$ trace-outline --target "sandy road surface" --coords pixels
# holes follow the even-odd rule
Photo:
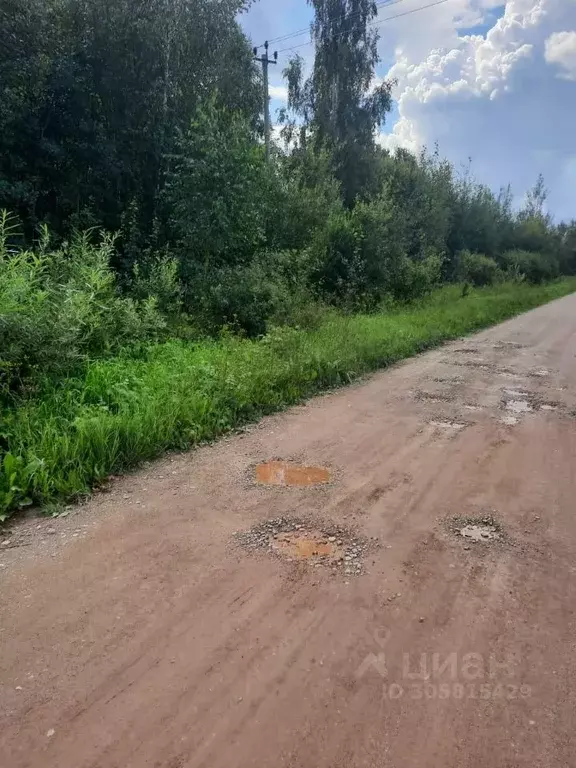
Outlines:
[[[63,520],[20,523],[0,550],[0,765],[4,768],[140,768],[327,767],[528,768],[576,767],[576,296],[568,297],[463,341],[450,344],[356,385],[264,421],[250,431],[190,454],[165,460],[121,481]],[[234,545],[234,533],[279,516],[346,525],[370,543],[361,575],[345,574],[346,567],[285,560]],[[254,486],[254,463],[277,456],[331,468],[331,484],[305,489]],[[504,527],[501,541],[479,545],[453,533],[445,520],[458,516],[493,516]]]

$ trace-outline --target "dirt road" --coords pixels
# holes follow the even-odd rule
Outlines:
[[[0,765],[4,768],[247,768],[387,768],[574,768],[576,758],[576,296],[568,297],[473,337],[440,348],[353,386],[265,420],[245,434],[152,465],[120,481],[63,520],[20,522],[0,547]],[[328,469],[331,482],[304,487],[255,484],[255,465],[273,458]],[[331,559],[287,545],[316,532],[323,547],[339,549]],[[487,526],[491,540],[478,542],[459,533],[467,525]]]

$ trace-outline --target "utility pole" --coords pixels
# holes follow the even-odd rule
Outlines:
[[[261,57],[257,57],[258,48],[254,47],[253,51],[255,59],[262,64],[263,74],[264,104],[264,121],[265,143],[265,153],[267,162],[270,156],[270,124],[269,99],[268,64],[277,64],[278,54],[277,50],[273,53],[274,59],[268,59],[268,52],[269,44],[267,40],[264,44],[265,54]]]

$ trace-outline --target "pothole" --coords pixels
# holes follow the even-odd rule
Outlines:
[[[460,529],[460,535],[465,538],[478,542],[488,541],[492,540],[499,539],[500,535],[494,526],[483,524],[472,525],[470,524]]]
[[[531,376],[544,378],[550,375],[550,371],[546,369],[542,368],[532,372],[529,375]]]
[[[526,398],[530,397],[530,393],[517,390],[509,389],[505,389],[504,391],[506,395],[510,396],[512,398]]]
[[[307,522],[297,519],[281,517],[260,523],[249,530],[235,534],[235,539],[241,546],[249,551],[262,551],[290,562],[305,562],[317,567],[327,567],[347,575],[360,575],[363,571],[363,557],[374,544],[339,526]]]
[[[504,389],[505,397],[502,402],[502,407],[511,414],[519,415],[536,411],[554,411],[558,409],[559,403],[555,401],[548,401],[542,400],[540,396],[536,394],[518,390],[510,389]],[[506,423],[511,423],[504,420],[502,420]]]
[[[524,400],[519,400],[513,399],[506,402],[505,405],[506,410],[516,414],[528,413],[533,411],[533,408],[528,401]]]
[[[454,399],[454,395],[445,393],[435,393],[423,391],[416,391],[415,394],[415,398],[418,400],[426,401],[434,403],[441,403],[452,402]]]
[[[507,341],[499,341],[491,345],[494,349],[502,349],[506,350],[513,349],[521,349],[525,346],[517,342]]]
[[[323,467],[313,466],[306,466],[294,464],[285,461],[273,460],[256,466],[255,474],[257,483],[268,485],[306,487],[326,483],[330,481],[330,474],[329,470]]]
[[[519,419],[515,416],[511,415],[507,415],[503,417],[500,419],[501,423],[507,426],[514,426],[518,423]]]
[[[450,421],[436,420],[432,420],[428,422],[431,426],[447,431],[459,431],[465,428],[467,425],[463,423],[454,422]]]
[[[487,543],[499,541],[503,539],[504,535],[501,524],[491,515],[487,515],[480,517],[456,517],[449,520],[449,527],[452,533],[459,538],[464,540],[468,543]]]
[[[325,558],[323,557],[339,558],[341,555],[335,536],[331,536],[327,537],[320,531],[313,530],[302,533],[298,532],[275,533],[271,544],[273,549],[289,557],[300,559],[308,559],[316,557]]]
[[[462,367],[466,367],[489,371],[495,371],[495,365],[479,360],[481,361],[464,360],[466,361],[451,361],[451,365]]]

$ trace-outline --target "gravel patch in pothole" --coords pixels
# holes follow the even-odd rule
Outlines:
[[[456,432],[465,429],[467,425],[464,423],[455,422],[444,420],[430,420],[428,423],[432,426],[441,430],[448,432]]]
[[[432,380],[436,383],[442,383],[456,385],[464,383],[464,379],[459,376],[440,376],[438,377],[433,377]]]
[[[415,400],[440,403],[451,402],[455,399],[453,394],[428,392],[419,390],[414,393]]]
[[[467,367],[482,370],[497,372],[495,365],[481,360],[477,361],[471,360],[464,360],[460,361],[456,360],[451,360],[453,361],[449,361],[451,365],[462,367]]]
[[[478,517],[465,517],[457,516],[448,520],[448,527],[452,534],[466,543],[465,549],[469,548],[469,545],[473,545],[481,543],[491,543],[500,541],[505,537],[501,525],[491,514]]]
[[[476,525],[467,525],[460,529],[460,535],[465,538],[470,539],[476,542],[482,542],[501,538],[500,535],[494,526],[484,524]]]
[[[511,399],[505,402],[505,409],[515,414],[519,414],[531,412],[534,410],[531,404],[526,400]]]
[[[364,571],[364,556],[377,545],[374,540],[368,540],[343,527],[330,523],[323,523],[316,520],[305,520],[289,517],[278,517],[258,524],[250,529],[236,533],[233,540],[245,550],[254,553],[265,553],[288,562],[303,562],[315,567],[324,567],[348,576],[353,575],[361,575]]]
[[[524,399],[532,397],[529,392],[511,389],[503,389],[506,395],[512,398],[519,399]]]
[[[544,400],[540,394],[507,388],[503,390],[504,396],[501,402],[501,406],[510,414],[517,416],[538,411],[543,411],[550,412],[558,410],[560,403],[550,400]],[[501,422],[509,424],[517,422],[507,421],[501,418]]]
[[[495,349],[507,350],[516,349],[521,349],[525,347],[525,345],[516,342],[508,341],[499,341],[491,345]]]

